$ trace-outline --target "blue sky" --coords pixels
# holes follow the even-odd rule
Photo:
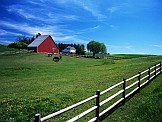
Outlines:
[[[127,53],[150,54],[157,54],[162,55],[162,0],[0,0],[0,43],[7,44],[15,41],[17,37],[22,35],[29,36],[33,36],[38,33],[50,35],[54,38],[55,42],[87,44],[91,40],[95,40],[104,43],[107,47],[108,52],[113,53]]]

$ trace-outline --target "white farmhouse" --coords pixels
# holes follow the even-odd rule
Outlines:
[[[67,47],[61,52],[66,53],[76,53],[76,49],[73,47],[69,46]]]

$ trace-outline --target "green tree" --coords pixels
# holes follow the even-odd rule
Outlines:
[[[27,44],[24,42],[17,42],[18,48],[19,49],[27,49],[28,44]]]
[[[11,48],[22,49],[26,49],[27,48],[27,44],[24,42],[15,42],[10,44],[9,43],[8,48]]]
[[[30,39],[29,44],[31,44],[35,39],[35,37],[34,36]]]
[[[100,47],[101,45],[100,49],[101,48],[100,52],[103,53],[107,53],[107,49],[104,43],[99,43],[101,44]]]
[[[101,52],[102,53],[106,53],[106,49],[107,50],[105,45],[106,44],[95,41],[90,41],[87,45],[87,50],[91,52],[93,52],[93,57],[95,57],[95,54]]]
[[[27,44],[29,44],[30,40],[30,38],[25,36],[18,36],[16,40],[16,42],[23,42]]]
[[[77,48],[76,49],[76,54],[80,55],[84,55],[85,54],[84,49],[84,45],[81,45],[79,44],[73,47]]]

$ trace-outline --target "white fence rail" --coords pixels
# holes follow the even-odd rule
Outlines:
[[[125,104],[127,98],[134,94],[138,91],[139,92],[141,88],[147,84],[162,72],[162,64],[160,61],[160,63],[153,66],[149,68],[142,72],[140,72],[136,75],[132,76],[131,78],[125,79],[122,81],[116,84],[101,92],[98,90],[96,91],[96,95],[95,95],[84,100],[68,107],[56,112],[46,116],[42,118],[40,114],[37,114],[36,113],[34,122],[42,122],[55,117],[60,115],[72,109],[82,105],[94,99],[96,99],[95,104],[97,105],[93,106],[85,111],[66,121],[69,122],[74,122],[78,120],[88,114],[95,110],[96,112],[95,117],[90,120],[87,122],[92,122],[96,121],[99,122],[103,115],[108,114],[109,114],[111,110],[115,108],[117,105],[121,104]],[[113,94],[106,99],[100,102],[100,97],[104,94],[108,92],[121,85],[122,85],[122,89]],[[122,96],[118,99],[118,100],[101,112],[100,111],[100,107],[104,105],[110,101],[120,95]],[[130,84],[128,86],[127,83],[132,82],[130,81],[134,80],[136,81]]]
[[[0,55],[12,55],[19,54],[30,53],[34,51],[32,50],[18,50],[16,51],[8,51],[0,52]]]

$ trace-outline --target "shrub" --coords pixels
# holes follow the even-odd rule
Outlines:
[[[27,48],[27,44],[24,42],[15,42],[10,44],[9,43],[8,48],[11,48],[22,49],[26,49]]]

